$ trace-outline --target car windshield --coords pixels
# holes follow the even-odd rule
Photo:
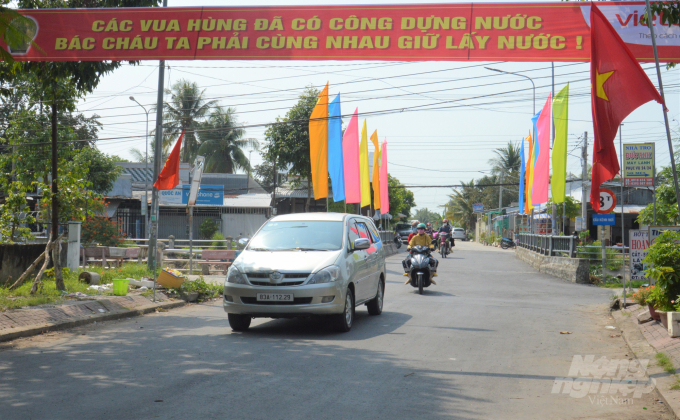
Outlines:
[[[328,251],[341,249],[343,237],[343,223],[339,221],[273,221],[266,224],[251,240],[247,249],[253,251],[290,251],[294,250],[305,251]]]

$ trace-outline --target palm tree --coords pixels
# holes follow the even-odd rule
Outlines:
[[[203,97],[205,90],[200,90],[197,83],[181,79],[172,85],[172,89],[166,93],[172,94],[169,103],[164,104],[165,113],[164,118],[164,144],[174,142],[183,130],[185,133],[182,146],[182,162],[193,162],[197,154],[199,146],[196,132],[211,108],[217,104],[217,101],[206,101]]]
[[[210,115],[208,119],[200,125],[200,146],[198,154],[206,157],[205,172],[234,173],[235,168],[250,172],[251,166],[243,148],[248,147],[256,149],[260,146],[256,139],[244,139],[245,130],[239,127],[232,108],[223,108],[218,106]]]
[[[471,180],[469,183],[461,182],[463,186],[462,192],[458,190],[453,190],[453,194],[449,195],[450,200],[447,206],[447,210],[446,217],[456,222],[468,230],[472,229],[475,225],[476,219],[473,209],[473,205],[477,198],[475,192],[475,181]]]
[[[506,175],[511,173],[518,172],[521,168],[520,146],[516,143],[508,142],[507,147],[495,149],[494,152],[496,156],[488,161],[492,168],[492,174],[499,175],[502,173]]]

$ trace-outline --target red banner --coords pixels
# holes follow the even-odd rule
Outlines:
[[[346,6],[148,8],[21,10],[20,13],[31,19],[15,25],[32,37],[35,44],[13,45],[8,48],[15,58],[23,61],[170,60],[320,60],[483,61],[495,60],[516,61],[590,61],[589,3],[576,2],[524,3]],[[608,2],[597,4],[640,61],[653,61],[650,32],[639,20],[644,10],[644,2]],[[662,61],[680,61],[680,27],[661,25],[655,16],[656,34]]]

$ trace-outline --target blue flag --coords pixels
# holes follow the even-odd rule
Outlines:
[[[524,204],[525,176],[525,172],[526,168],[525,163],[524,140],[523,138],[521,141],[520,157],[521,161],[520,175],[519,196],[519,213],[522,214],[524,213]]]
[[[328,171],[331,179],[333,196],[333,200],[337,202],[345,200],[344,170],[342,142],[343,138],[341,115],[340,93],[330,104],[328,108],[329,112],[328,137]]]
[[[541,111],[540,111],[532,117],[533,131],[534,129],[532,137],[534,146],[533,152],[534,156],[534,163],[535,163],[537,159],[540,152],[539,144],[538,140],[537,131],[537,122],[541,114]]]

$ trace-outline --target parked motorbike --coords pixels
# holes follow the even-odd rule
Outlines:
[[[401,235],[397,232],[396,234],[395,232],[394,242],[398,250],[402,245],[402,240]]]
[[[419,294],[423,294],[423,288],[429,287],[431,284],[431,273],[433,268],[430,264],[430,256],[431,252],[430,248],[420,245],[411,248],[411,254],[403,263],[405,271],[409,273],[411,280],[410,284],[414,287],[417,287]]]
[[[444,259],[450,252],[448,238],[449,234],[445,232],[441,232],[438,237],[439,241],[439,246],[440,254]]]
[[[502,249],[504,249],[515,248],[516,246],[515,242],[512,240],[508,238],[503,238],[505,237],[501,238],[501,242],[500,244]]]

